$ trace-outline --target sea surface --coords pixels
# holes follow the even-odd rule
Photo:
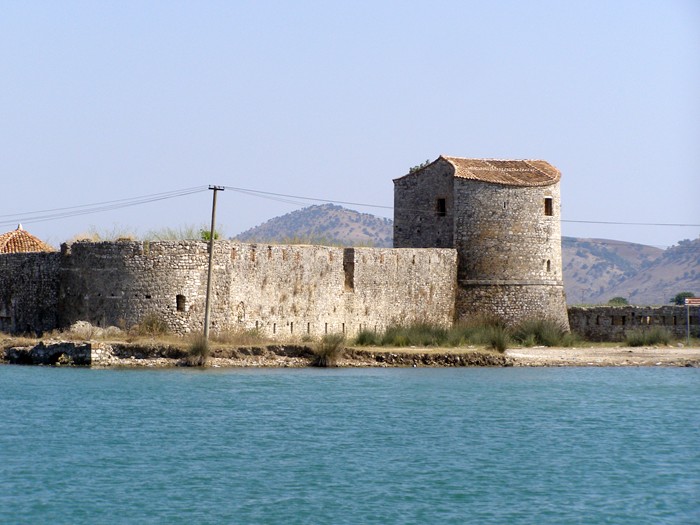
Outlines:
[[[74,368],[0,366],[0,523],[55,524],[132,523],[377,524],[700,524],[700,369],[677,368],[256,369],[95,370]]]

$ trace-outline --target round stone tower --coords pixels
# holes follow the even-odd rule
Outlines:
[[[535,160],[511,160],[469,159],[441,156],[435,162],[395,180],[394,247],[454,247],[458,253],[458,284],[455,313],[458,320],[481,316],[497,316],[512,325],[529,318],[549,318],[568,328],[568,322],[562,276],[559,171],[547,162]]]

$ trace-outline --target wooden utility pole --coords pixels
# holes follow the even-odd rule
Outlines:
[[[208,189],[213,190],[213,196],[212,213],[209,246],[209,256],[208,269],[207,284],[205,308],[204,331],[204,337],[208,342],[209,336],[209,323],[211,304],[211,292],[213,277],[213,263],[214,251],[215,229],[216,201],[218,191],[224,191],[224,187],[220,186],[214,186],[210,185]]]

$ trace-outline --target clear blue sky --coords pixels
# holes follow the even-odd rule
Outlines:
[[[392,206],[394,178],[404,175],[411,166],[443,154],[466,157],[546,159],[562,171],[562,213],[565,220],[700,224],[700,2],[695,0],[621,1],[468,1],[130,2],[5,2],[0,3],[0,192],[2,232],[32,211],[94,203],[214,184],[328,199]],[[211,191],[113,211],[42,222],[24,221],[25,229],[55,245],[93,227],[98,230],[125,229],[141,233],[166,226],[209,223]],[[218,221],[227,237],[302,206],[228,191],[219,194]],[[700,227],[623,226],[563,223],[564,235],[618,239],[663,246],[700,235]],[[391,217],[391,209],[354,208]]]

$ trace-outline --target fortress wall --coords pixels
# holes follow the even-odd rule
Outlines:
[[[453,167],[446,161],[442,159],[422,169],[419,173],[410,174],[394,181],[394,247],[428,248],[430,247],[453,248],[453,232],[455,204],[453,198]],[[445,199],[444,216],[438,213],[437,198]]]
[[[455,218],[455,246],[459,255],[459,289],[456,307],[458,318],[466,318],[478,314],[495,315],[512,325],[529,318],[550,318],[568,328],[568,323],[562,273],[559,184],[542,187],[514,187],[460,179],[455,181],[455,207],[459,211]],[[551,199],[551,215],[545,214],[545,199]]]
[[[460,255],[460,280],[526,280],[558,285],[562,284],[562,276],[559,184],[542,187],[514,187],[469,180],[457,179],[455,183],[455,205],[458,211],[455,224],[455,245]],[[545,215],[545,198],[552,198],[552,216]]]
[[[0,331],[11,333],[42,333],[56,328],[57,322],[56,316],[57,308],[58,274],[60,253],[23,253],[3,254],[0,258]]]
[[[557,322],[567,330],[569,326],[563,286],[558,285],[519,284],[511,280],[506,284],[499,284],[492,281],[484,284],[473,284],[465,285],[460,283],[457,293],[456,309],[458,319],[478,318],[482,316],[496,317],[513,326],[525,320],[546,318]]]
[[[687,333],[687,316],[690,315],[690,334],[694,337],[700,337],[700,308],[692,306],[688,312],[685,306],[677,306],[671,305],[658,307],[630,306],[608,306],[576,307],[569,307],[568,313],[571,329],[590,340],[597,341],[621,341],[625,339],[626,334],[632,331],[644,330],[656,327],[661,327],[667,330],[676,337],[683,338]]]
[[[447,327],[453,324],[456,287],[457,255],[453,249],[384,249],[354,248],[355,276],[354,307],[348,314],[348,323],[355,327],[361,324],[363,328],[380,330],[391,324],[405,324],[415,322],[427,322]]]
[[[221,312],[221,319],[247,329],[257,328],[270,337],[305,336],[319,337],[327,333],[344,333],[351,337],[362,329],[381,329],[394,322],[409,322],[427,320],[445,325],[452,323],[456,274],[456,255],[453,250],[406,250],[363,248],[342,248],[318,246],[274,246],[240,244],[232,248],[233,271],[231,277],[230,313]]]
[[[452,250],[346,248],[294,245],[261,245],[218,240],[215,244],[211,321],[211,332],[256,328],[269,337],[312,336],[342,332],[352,336],[361,328],[382,328],[393,322],[427,321],[448,325],[453,321],[456,274],[456,253]],[[78,320],[86,320],[98,326],[114,325],[128,327],[138,323],[147,313],[156,313],[177,333],[199,331],[203,328],[208,258],[207,244],[202,242],[128,242],[78,243],[64,247],[60,274],[59,323],[64,328]]]
[[[154,313],[164,319],[173,330],[179,333],[187,332],[203,320],[204,300],[208,255],[207,244],[203,242],[168,241],[154,242],[119,241],[95,243],[78,242],[62,247],[63,255],[60,274],[59,305],[59,325],[64,328],[78,320],[86,320],[97,326],[117,326],[130,327],[139,322],[147,314]],[[178,309],[178,295],[184,298]],[[219,267],[218,274],[226,270]]]
[[[243,244],[231,244],[232,271],[227,277],[230,283],[228,300],[219,302],[216,321],[222,323],[222,328],[258,329],[267,336],[283,337],[308,334],[314,336],[328,332],[340,332],[342,328],[345,300],[344,296],[343,249],[322,246]]]

